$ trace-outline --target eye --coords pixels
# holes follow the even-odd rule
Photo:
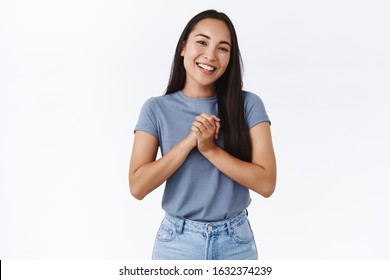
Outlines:
[[[219,50],[221,50],[223,52],[229,52],[229,49],[228,49],[224,47],[220,47]]]
[[[196,41],[196,43],[200,45],[205,46],[207,45],[205,41]]]

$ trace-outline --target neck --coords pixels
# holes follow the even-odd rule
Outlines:
[[[210,97],[215,96],[215,87],[214,85],[210,86],[200,86],[200,85],[195,87],[193,86],[190,87],[187,85],[186,84],[182,90],[182,91],[185,95],[191,98],[206,98]]]

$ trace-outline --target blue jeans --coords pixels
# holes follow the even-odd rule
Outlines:
[[[246,210],[228,220],[205,223],[176,217],[166,214],[161,224],[156,237],[154,246],[152,259],[157,260],[251,260],[258,260],[258,255],[253,233],[247,218],[247,212]]]

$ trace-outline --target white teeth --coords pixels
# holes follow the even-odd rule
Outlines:
[[[213,71],[215,68],[204,64],[198,63],[198,67],[199,66],[204,69],[209,71]]]

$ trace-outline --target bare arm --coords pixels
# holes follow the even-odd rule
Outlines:
[[[136,198],[140,200],[167,180],[183,163],[190,152],[196,145],[196,138],[195,134],[191,132],[187,137],[180,142],[160,159],[156,160],[158,145],[158,141],[156,137],[144,131],[137,131],[135,134],[132,154],[130,162],[129,177],[130,193]]]
[[[216,128],[208,114],[202,114],[202,118],[198,116],[191,129],[196,133],[198,142],[198,149],[216,168],[236,182],[260,194],[265,197],[271,196],[274,191],[276,183],[276,162],[272,142],[270,127],[268,121],[258,124],[251,128],[249,132],[252,145],[252,162],[246,162],[234,157],[215,144],[212,138],[212,132]]]

